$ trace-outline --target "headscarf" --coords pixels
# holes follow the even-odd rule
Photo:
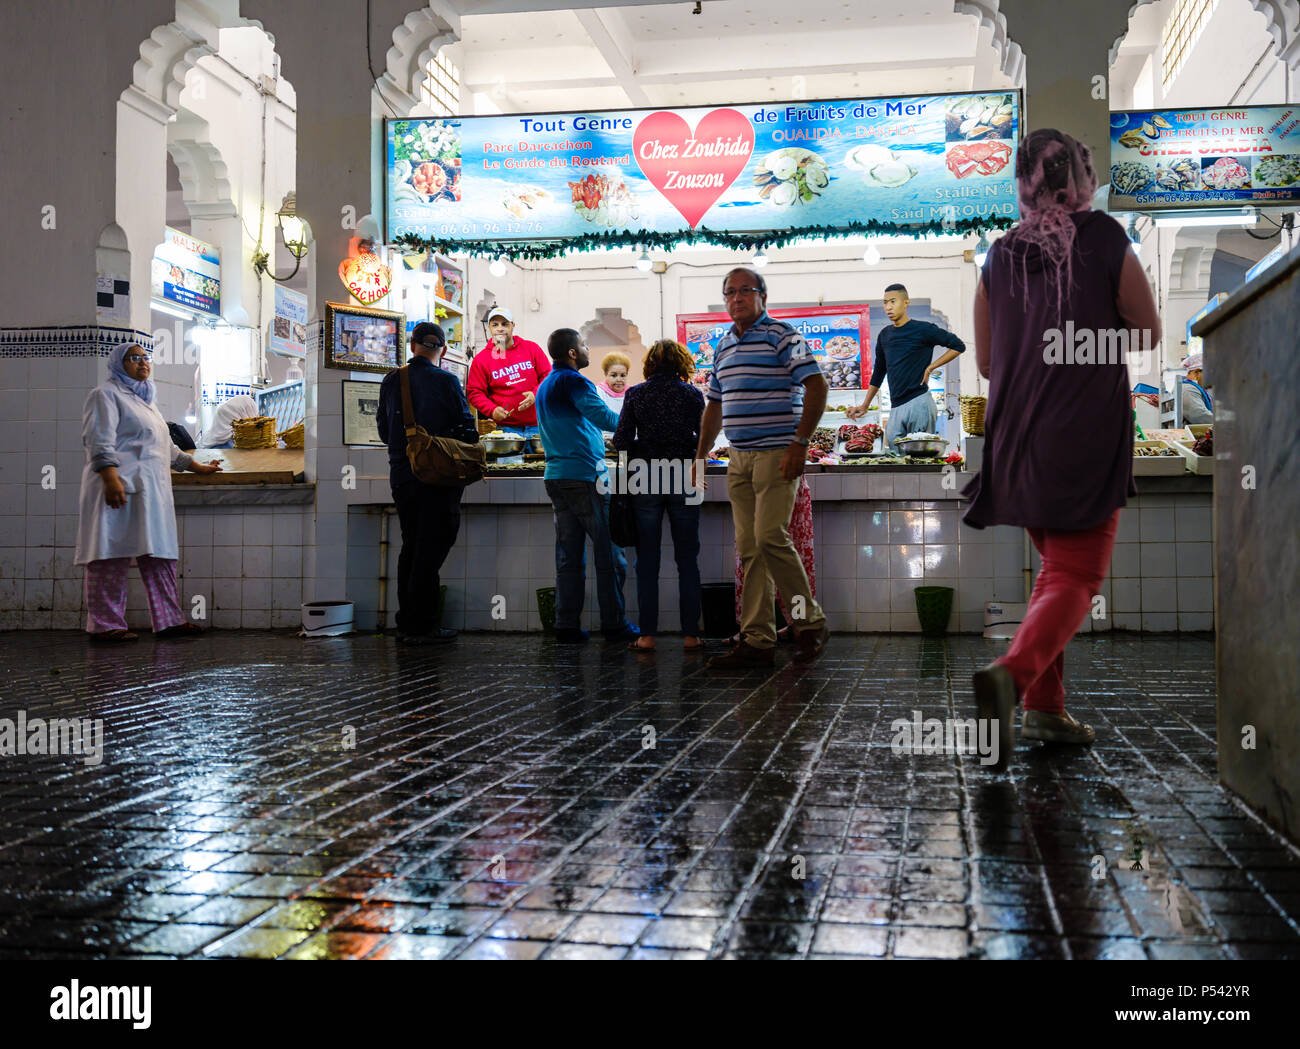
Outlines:
[[[1193,353],[1185,357],[1181,363],[1181,368],[1187,371],[1189,371],[1203,368],[1203,355],[1200,353]]]
[[[1046,269],[1054,271],[1059,315],[1072,280],[1072,253],[1077,230],[1071,217],[1074,213],[1090,211],[1097,188],[1097,180],[1088,146],[1055,129],[1040,129],[1031,133],[1021,144],[1017,152],[1016,171],[1021,218],[1018,224],[1002,238],[1008,248],[1033,245],[1040,250]],[[1024,280],[1025,253],[1020,252],[1021,269]]]
[[[145,352],[141,346],[133,343],[126,346],[120,351],[109,356],[109,370],[110,378],[129,391],[141,398],[147,404],[153,404],[156,393],[155,382],[151,379],[138,380],[131,377],[125,369],[124,358],[134,350]]]

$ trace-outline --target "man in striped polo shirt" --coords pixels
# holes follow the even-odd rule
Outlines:
[[[706,408],[701,422],[695,469],[706,459],[720,430],[724,429],[731,450],[727,478],[743,581],[741,640],[728,653],[711,658],[709,667],[738,667],[773,664],[776,639],[774,585],[785,599],[796,635],[795,661],[806,662],[819,656],[829,636],[824,615],[815,600],[788,528],[811,437],[826,407],[828,386],[802,335],[789,324],[769,317],[766,311],[767,288],[761,274],[739,267],[725,276],[722,294],[734,327],[719,341],[706,393]]]

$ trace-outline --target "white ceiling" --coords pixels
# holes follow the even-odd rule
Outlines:
[[[1014,86],[999,68],[998,55],[975,16],[955,14],[953,0],[800,0],[794,3],[746,0],[704,0],[701,15],[692,14],[693,2],[609,5],[596,8],[482,13],[523,6],[506,1],[465,2],[460,53],[464,97],[480,92],[500,111],[519,112],[708,104],[781,99],[881,96]]]

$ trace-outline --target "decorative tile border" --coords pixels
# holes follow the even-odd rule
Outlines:
[[[107,357],[117,347],[135,343],[150,351],[154,349],[153,335],[128,328],[106,326],[61,326],[36,328],[0,328],[0,358],[57,357],[77,358],[94,357]]]

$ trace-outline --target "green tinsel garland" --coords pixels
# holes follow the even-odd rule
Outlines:
[[[426,239],[414,234],[403,234],[395,239],[395,244],[417,251],[434,251],[494,258],[501,256],[519,260],[541,260],[555,258],[570,252],[619,247],[630,247],[666,251],[682,244],[707,244],[742,252],[783,247],[805,238],[837,239],[858,236],[906,235],[914,238],[941,233],[970,234],[1009,228],[1017,220],[989,216],[962,220],[948,225],[940,223],[905,225],[874,220],[835,227],[806,227],[790,230],[737,234],[703,229],[664,233],[651,231],[592,233],[547,242],[496,242],[485,240]]]

